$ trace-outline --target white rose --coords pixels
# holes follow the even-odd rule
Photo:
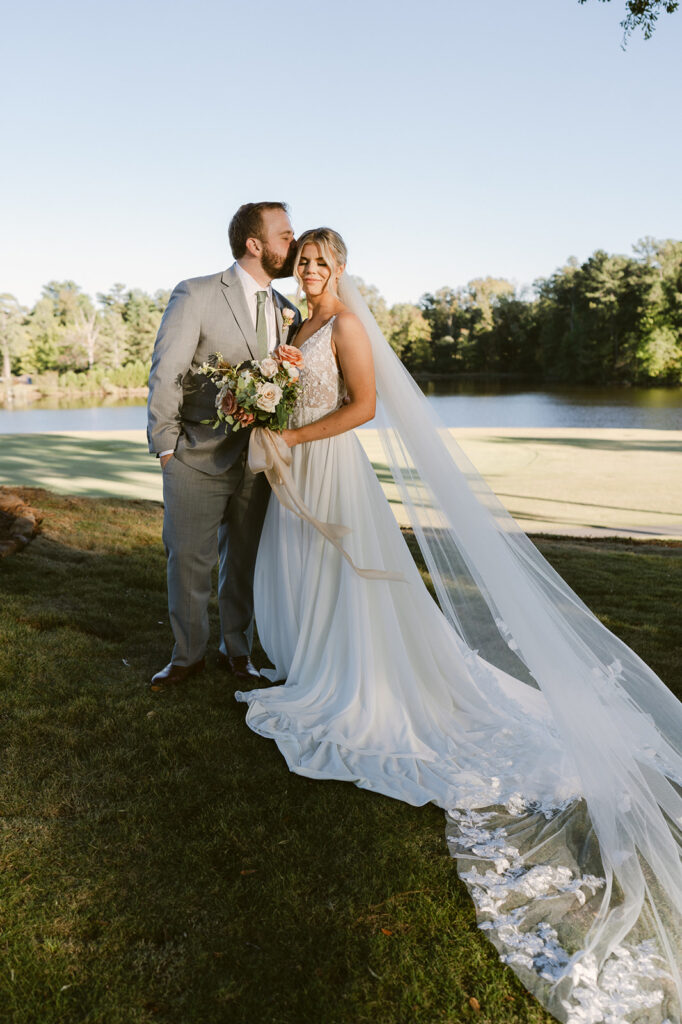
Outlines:
[[[256,406],[263,411],[270,413],[274,412],[282,396],[282,391],[280,387],[273,383],[266,383],[259,386],[257,390],[257,395]]]
[[[268,378],[273,378],[278,371],[278,363],[273,358],[267,357],[259,362],[259,366],[261,373]]]
[[[300,373],[299,369],[288,362],[284,360],[282,364],[285,369],[290,379],[295,380],[299,379]]]

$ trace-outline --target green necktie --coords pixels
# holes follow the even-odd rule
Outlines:
[[[256,334],[258,345],[259,360],[265,358],[269,352],[268,334],[265,307],[268,292],[263,290],[256,293],[257,301],[256,326]]]

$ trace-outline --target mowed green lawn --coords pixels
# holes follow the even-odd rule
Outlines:
[[[538,430],[517,428],[460,428],[449,431],[506,507],[527,532],[600,537],[615,534],[641,539],[682,539],[682,431],[560,428]],[[161,500],[162,484],[159,462],[149,456],[144,431],[124,431],[0,435],[0,486],[38,486],[62,494]],[[407,523],[398,495],[388,473],[378,430],[361,428],[356,435],[373,463],[400,524]]]
[[[2,843],[0,847],[0,1021],[15,1024],[138,1024],[161,1021],[176,1024],[411,1024],[549,1021],[475,926],[473,908],[446,851],[443,813],[435,807],[413,808],[342,783],[313,781],[289,774],[274,744],[251,733],[233,696],[237,684],[215,667],[181,690],[150,695],[147,681],[170,655],[159,503],[64,497],[22,488],[21,493],[44,514],[43,533],[22,553],[0,562],[0,770]],[[614,631],[635,648],[679,694],[682,690],[682,545],[605,541],[539,540],[546,556]]]

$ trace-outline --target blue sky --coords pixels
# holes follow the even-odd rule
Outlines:
[[[583,259],[597,247],[624,253],[642,235],[682,238],[679,180],[682,163],[681,88],[682,13],[662,17],[651,41],[633,36],[625,53],[620,46],[624,1],[578,5],[577,0],[410,0],[347,0],[343,3],[209,0],[123,0],[117,3],[23,1],[4,8],[1,80],[4,157],[0,165],[0,290],[31,304],[47,280],[71,278],[92,294],[118,281],[152,291],[230,264],[226,223],[241,202],[282,197],[291,204],[295,230],[327,223],[341,231],[350,247],[349,269],[378,286],[390,302],[416,300],[423,292],[487,274],[507,277],[521,286],[550,273],[571,254]]]

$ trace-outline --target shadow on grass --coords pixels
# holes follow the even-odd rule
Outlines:
[[[514,518],[530,527],[539,521],[545,523],[554,523],[558,526],[566,526],[577,525],[584,529],[605,530],[621,530],[643,538],[650,536],[655,537],[657,533],[682,535],[682,514],[678,510],[646,509],[631,506],[607,504],[603,502],[590,502],[575,500],[561,496],[546,498],[535,495],[510,493],[495,488],[495,494],[509,509]],[[576,517],[570,513],[574,509],[602,509],[607,511],[624,512],[642,515],[673,517],[679,520],[679,525],[667,524],[661,527],[632,526],[613,521],[596,524],[580,521],[576,523]],[[382,486],[394,488],[386,495],[390,505],[403,506],[394,485],[393,477],[387,467],[376,463],[371,464]],[[530,503],[539,503],[541,507],[532,512],[513,510],[513,503],[519,501]],[[543,510],[542,505],[566,507],[566,515],[551,515]]]
[[[549,437],[545,435],[537,437],[518,436],[508,437],[496,435],[492,427],[490,433],[485,435],[486,443],[519,447],[530,445],[573,447],[589,450],[599,450],[615,452],[624,452],[628,451],[639,452],[658,452],[670,454],[682,453],[682,440],[661,439],[657,441],[653,439],[625,439],[619,440],[596,437],[585,438],[566,436]]]
[[[559,498],[553,497],[547,498],[534,495],[512,494],[501,491],[495,491],[497,497],[518,500],[555,504],[559,502],[564,505],[575,506],[583,508],[592,508],[641,513],[649,515],[662,515],[679,517],[682,524],[682,512],[677,510],[669,511],[658,509],[645,509],[637,507],[617,505],[608,505],[601,502],[592,502],[578,501],[563,497]]]
[[[155,503],[64,498],[34,491],[30,500],[44,515],[44,536],[0,567],[0,767],[3,842],[0,865],[4,965],[0,978],[0,1018],[17,1024],[95,1022],[110,1024],[308,1024],[431,1024],[473,1019],[469,997],[481,1003],[480,1019],[497,1024],[550,1022],[475,926],[473,908],[444,846],[442,813],[434,807],[415,808],[336,782],[319,782],[290,775],[275,745],[251,733],[233,696],[237,684],[210,661],[207,673],[182,689],[151,696],[146,684],[170,653],[160,509]],[[642,556],[635,545],[601,546],[597,556],[588,545],[544,542],[552,561],[638,652],[675,676],[671,655],[681,625],[682,557],[661,561],[651,548]]]
[[[5,435],[0,438],[2,453],[0,460],[0,484],[15,486],[26,486],[70,489],[93,495],[110,495],[113,487],[124,491],[126,487],[140,487],[141,475],[148,478],[150,492],[158,489],[160,496],[160,472],[157,460],[148,454],[146,446],[134,441],[107,439],[99,440],[93,436],[41,435]]]
[[[612,531],[619,531],[624,535],[633,539],[645,541],[650,539],[675,537],[679,536],[682,541],[682,525],[665,524],[660,527],[652,527],[586,522],[582,520],[578,523],[575,517],[567,516],[554,516],[545,512],[537,513],[528,513],[512,508],[511,513],[520,526],[530,532],[540,523],[548,527],[543,533],[552,534],[552,525],[557,529],[557,535],[561,534],[561,528],[573,528],[577,526],[588,535],[591,530],[594,536],[608,535]]]
[[[0,1018],[17,1024],[86,1022],[194,1024],[395,1021],[448,1021],[474,994],[487,1003],[491,1020],[504,1020],[508,1009],[521,1021],[547,1021],[475,926],[473,909],[444,846],[442,813],[434,807],[415,808],[335,782],[321,783],[291,775],[275,746],[251,733],[233,696],[236,684],[211,662],[206,675],[180,690],[152,696],[146,684],[170,653],[160,509],[154,504],[63,498],[36,491],[31,496],[45,516],[45,532],[23,554],[3,563],[0,576],[0,727],[3,951],[6,970],[0,973]]]

